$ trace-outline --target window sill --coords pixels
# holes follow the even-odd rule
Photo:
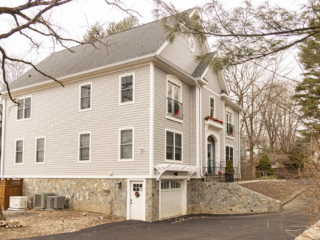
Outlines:
[[[23,165],[23,163],[14,163],[14,165]]]
[[[181,160],[169,160],[165,159],[165,162],[178,163],[183,163],[183,161]]]
[[[130,162],[134,161],[134,159],[119,159],[118,162]]]
[[[39,165],[43,164],[42,165],[46,163],[44,162],[36,162],[33,164],[41,164]]]
[[[132,102],[127,102],[121,103],[120,101],[119,105],[127,105],[134,104],[134,101],[130,101]]]
[[[79,112],[84,112],[92,110],[92,108],[88,108],[84,109],[79,109]]]
[[[176,118],[166,115],[166,118],[169,120],[177,122],[182,124],[183,122],[183,120]]]
[[[83,163],[90,163],[92,161],[90,160],[78,160],[78,163],[82,164]]]
[[[234,140],[235,138],[231,136],[226,136],[226,138]]]
[[[31,116],[30,118],[16,119],[16,121],[24,121],[31,120]]]

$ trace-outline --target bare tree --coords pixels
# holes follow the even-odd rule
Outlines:
[[[0,16],[7,19],[6,23],[10,30],[0,33],[0,40],[10,39],[15,34],[19,34],[24,37],[26,41],[29,41],[32,47],[38,49],[41,45],[41,39],[46,38],[52,40],[51,42],[57,43],[72,52],[72,49],[68,48],[67,43],[71,42],[79,44],[83,44],[82,42],[75,39],[64,36],[61,32],[61,27],[54,24],[49,13],[63,5],[70,3],[75,0],[28,0],[26,3],[19,5],[20,4],[12,1],[12,6],[0,6]],[[9,51],[4,46],[0,46],[0,59],[3,83],[11,100],[18,104],[17,100],[12,97],[10,90],[8,75],[8,68],[13,64],[18,62],[33,68],[40,73],[63,86],[63,84],[56,79],[37,68],[33,62],[20,58],[12,56],[8,53]],[[112,6],[125,12],[130,15],[137,14],[137,12],[126,7],[122,0],[105,0],[106,4]]]

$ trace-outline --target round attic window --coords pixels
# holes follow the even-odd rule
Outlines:
[[[194,52],[196,47],[195,44],[193,37],[189,37],[188,42],[190,51],[193,52]]]

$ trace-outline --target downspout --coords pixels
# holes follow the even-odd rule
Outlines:
[[[203,176],[202,157],[202,125],[201,118],[202,114],[201,101],[201,87],[198,82],[198,80],[195,80],[197,86],[199,90],[199,113],[198,117],[199,123],[199,153],[200,169],[200,176],[201,178],[205,176]]]
[[[5,143],[4,144],[5,130],[5,122],[6,116],[5,118],[6,112],[6,100],[3,99],[2,102],[2,128],[1,145],[1,179],[3,179],[3,174],[4,170],[3,172],[4,160],[4,151],[5,147],[4,149]]]

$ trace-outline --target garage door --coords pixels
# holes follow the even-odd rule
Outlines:
[[[182,200],[181,193],[182,195],[181,186],[181,182],[173,181],[163,181],[161,184],[161,217],[162,219],[182,215]]]

